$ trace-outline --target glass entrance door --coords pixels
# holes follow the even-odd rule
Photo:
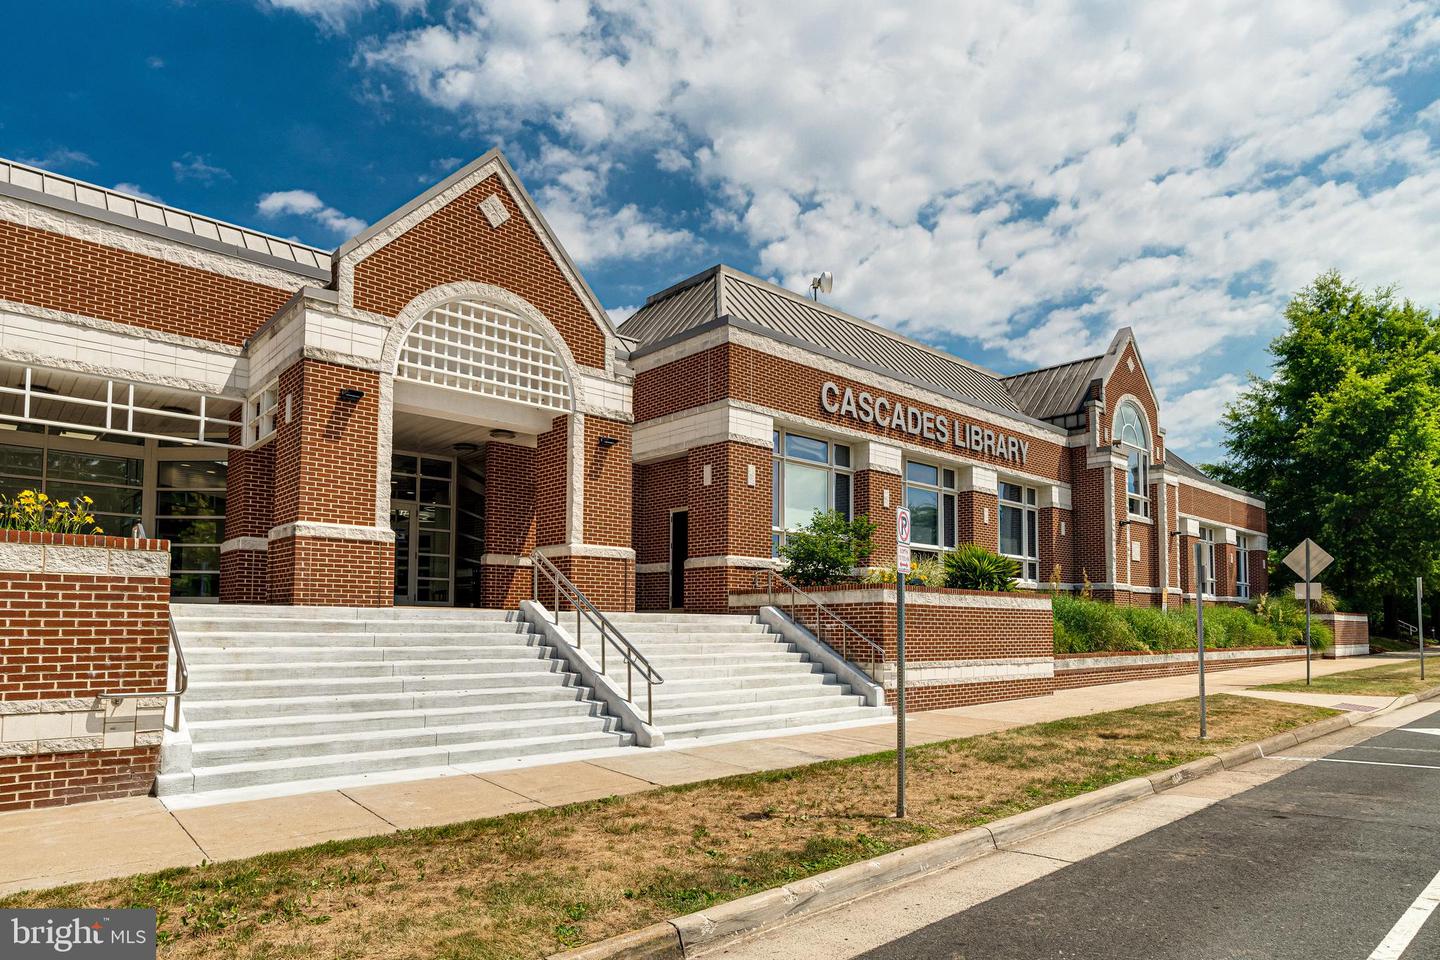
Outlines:
[[[455,461],[451,458],[398,453],[392,457],[391,525],[395,535],[395,603],[446,605],[454,603],[454,481]]]

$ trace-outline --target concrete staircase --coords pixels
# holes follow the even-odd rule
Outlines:
[[[667,744],[686,739],[826,724],[881,719],[892,714],[888,707],[874,707],[754,616],[668,613],[616,613],[607,615],[665,679],[655,690],[654,723],[664,734]],[[621,657],[611,654],[607,674],[624,690],[626,671]],[[644,690],[637,674],[634,700],[644,712]],[[587,643],[599,638],[587,622],[581,634]],[[573,631],[575,624],[562,618],[562,626]]]
[[[174,605],[175,622],[189,664],[191,683],[182,708],[193,745],[190,772],[162,772],[157,791],[161,796],[624,746],[634,742],[542,641],[514,612],[410,608],[391,610],[333,608]]]

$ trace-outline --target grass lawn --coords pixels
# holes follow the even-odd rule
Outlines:
[[[1418,644],[1416,638],[1391,638],[1372,635],[1369,640],[1372,652],[1397,652],[1412,653],[1417,650]],[[1427,640],[1426,645],[1427,652],[1440,652],[1440,647],[1432,640]]]
[[[1374,667],[1315,678],[1308,687],[1303,680],[1268,685],[1257,688],[1263,690],[1380,696],[1397,696],[1424,691],[1440,685],[1440,654],[1432,657],[1427,654],[1426,680],[1420,681],[1418,660],[1399,660]]]
[[[1224,695],[1209,699],[1210,741],[1198,742],[1195,700],[1154,704],[911,748],[908,789],[911,819],[893,820],[894,751],[787,770],[748,775],[455,825],[345,841],[247,859],[0,898],[0,907],[155,907],[159,913],[162,958],[531,958],[603,938],[1181,763],[1335,714],[1334,710]]]

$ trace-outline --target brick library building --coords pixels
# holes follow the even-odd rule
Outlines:
[[[732,268],[718,265],[657,293],[617,329],[503,157],[492,151],[331,252],[0,160],[0,493],[40,490],[57,499],[87,494],[104,529],[169,540],[174,600],[256,604],[511,608],[532,593],[532,554],[546,556],[601,609],[718,611],[775,563],[783,539],[821,508],[877,520],[875,565],[892,563],[895,506],[910,507],[918,556],[975,542],[1019,561],[1022,587],[1081,589],[1122,604],[1173,605],[1194,594],[1187,545],[1198,538],[1213,560],[1199,589],[1220,601],[1238,601],[1266,590],[1264,503],[1208,477],[1167,448],[1162,414],[1131,331],[1119,330],[1103,354],[1013,375],[998,374]]]

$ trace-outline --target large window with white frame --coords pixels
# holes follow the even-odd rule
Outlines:
[[[245,444],[252,445],[264,440],[275,432],[278,406],[278,381],[273,381],[247,401],[245,407]]]
[[[956,499],[956,470],[922,462],[908,460],[905,465],[905,504],[911,515],[911,544],[920,556],[933,555],[956,546],[957,528]]]
[[[1202,587],[1204,594],[1212,596],[1216,594],[1217,587],[1216,556],[1215,544],[1216,540],[1216,532],[1214,528],[1208,527],[1200,527],[1200,540],[1202,544],[1202,559],[1204,567],[1204,577]]]
[[[772,554],[776,556],[787,532],[804,527],[816,513],[833,510],[852,519],[852,469],[851,448],[847,445],[799,434],[775,431],[773,435],[772,480]]]
[[[1027,581],[1038,581],[1039,563],[1038,538],[1038,492],[1035,488],[1001,480],[999,484],[999,553],[1020,563],[1020,578]]]
[[[1117,411],[1115,435],[1120,441],[1127,458],[1126,481],[1128,514],[1135,516],[1150,517],[1148,471],[1150,460],[1150,436],[1143,414],[1136,404],[1126,401]]]
[[[1250,595],[1250,562],[1249,553],[1251,540],[1249,536],[1240,533],[1237,537],[1236,558],[1236,588],[1237,596],[1248,599]]]

